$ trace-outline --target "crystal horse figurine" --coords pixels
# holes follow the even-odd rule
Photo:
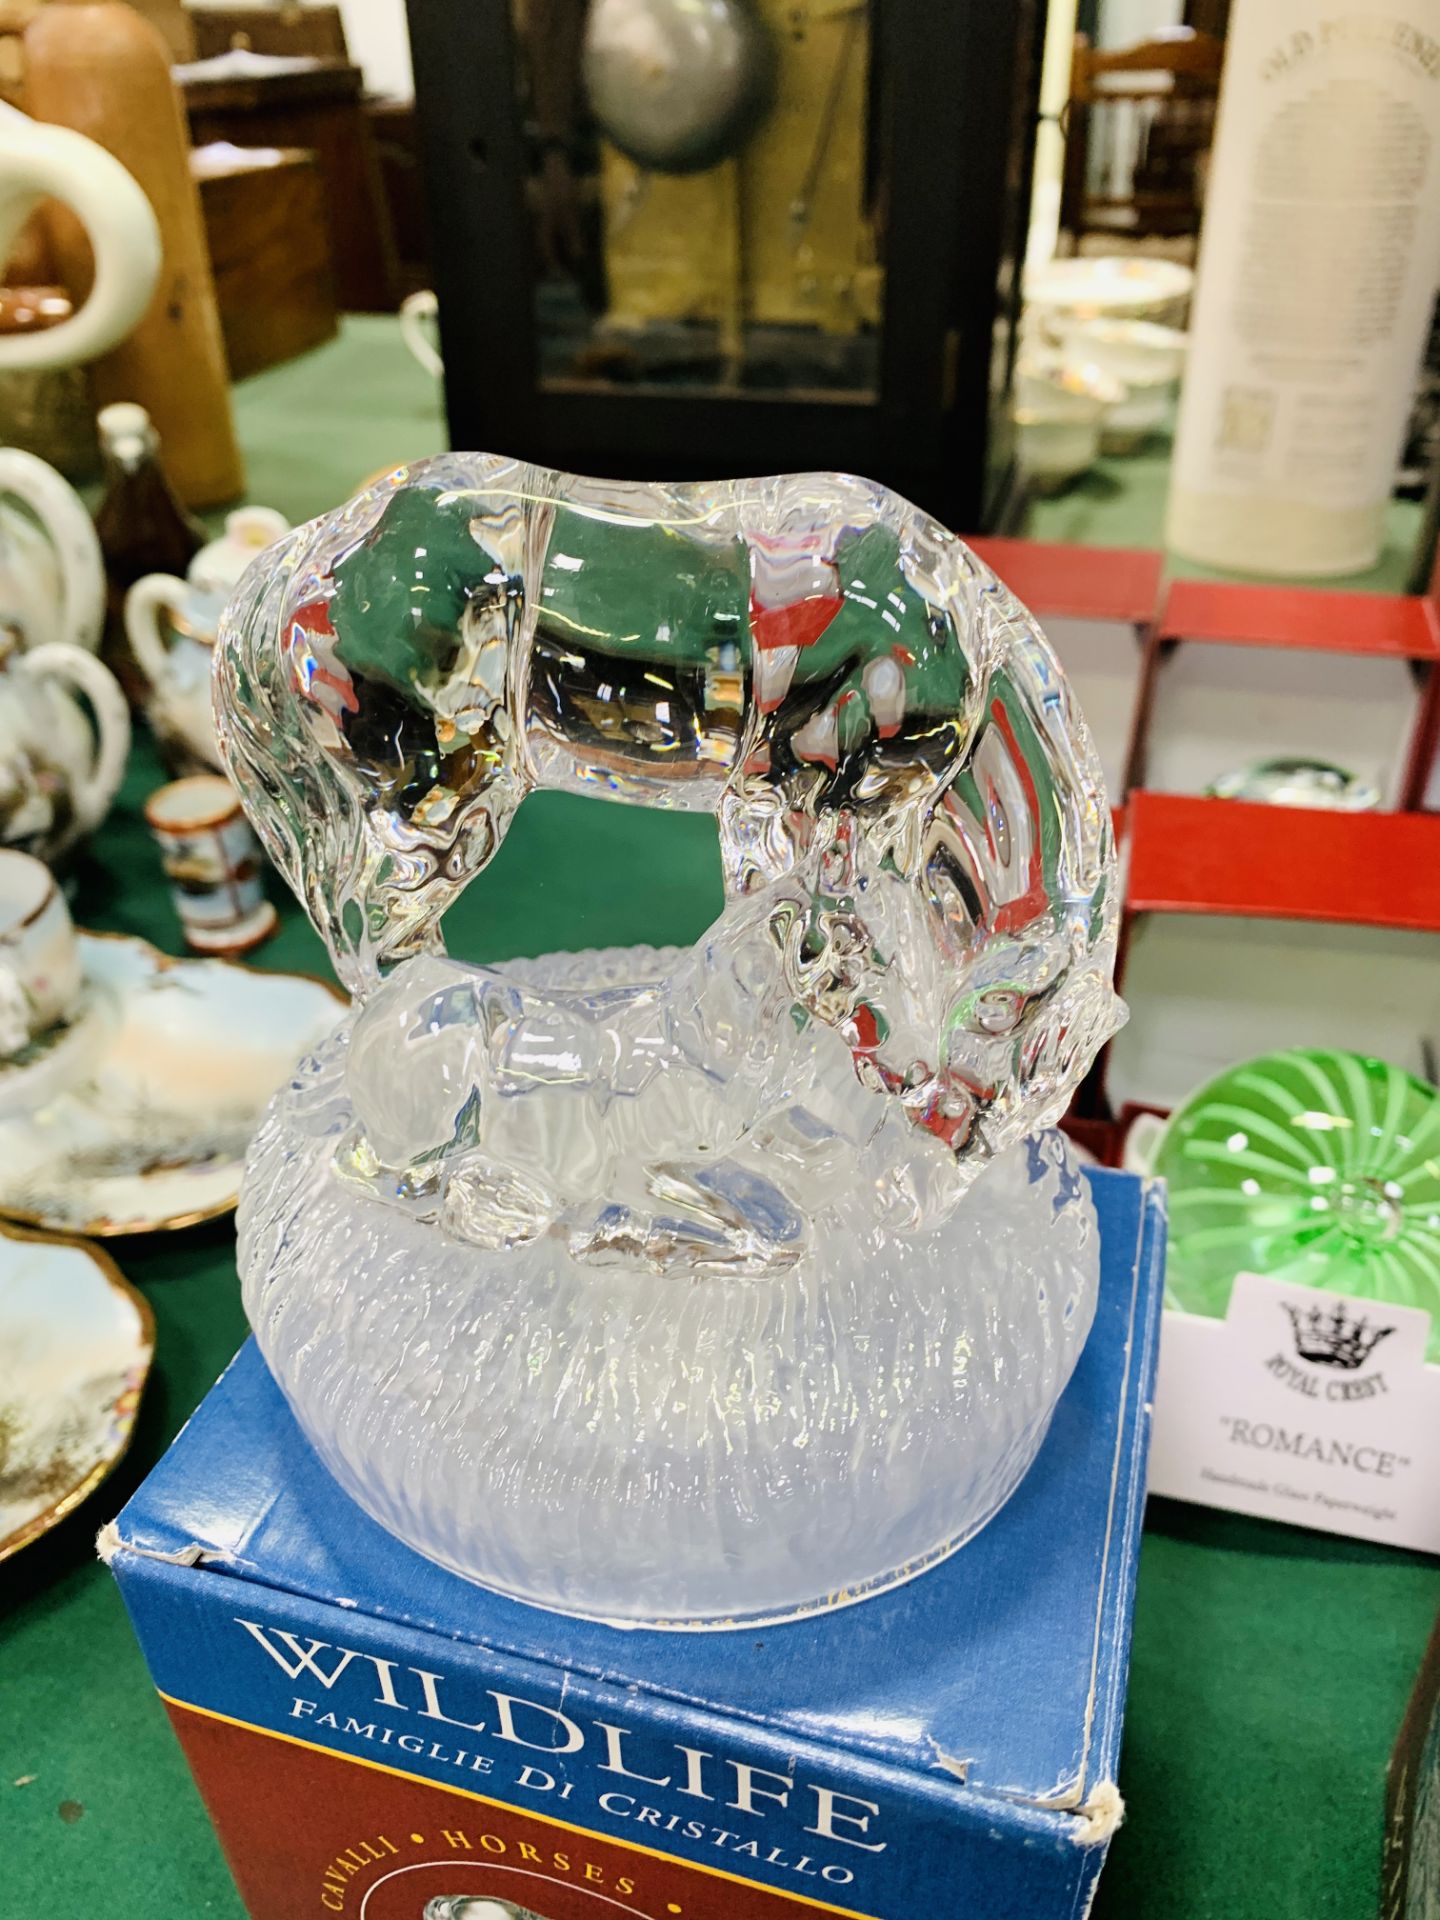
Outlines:
[[[339,1030],[276,1098],[253,1147],[240,1212],[240,1261],[248,1309],[270,1366],[323,1459],[358,1501],[406,1541],[465,1575],[535,1602],[607,1618],[681,1624],[773,1618],[880,1589],[954,1548],[997,1510],[1032,1459],[1092,1317],[1099,1260],[1091,1204],[1052,1125],[1123,1011],[1112,989],[1116,928],[1114,848],[1097,762],[1069,689],[1032,619],[956,537],[880,486],[836,474],[669,486],[592,481],[486,455],[451,455],[395,471],[336,514],[297,530],[251,567],[226,614],[215,665],[221,746],[258,831],[314,920],[355,1003]],[[723,859],[725,910],[693,951],[611,950],[485,968],[445,956],[443,912],[494,854],[525,794],[543,787],[714,815]]]

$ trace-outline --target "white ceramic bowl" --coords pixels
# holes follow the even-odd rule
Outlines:
[[[1183,372],[1188,339],[1181,330],[1142,320],[1061,318],[1061,345],[1067,361],[1096,366],[1133,387],[1161,384],[1174,387]]]
[[[1014,419],[1017,433],[1017,454],[1024,472],[1040,491],[1054,491],[1085,471],[1098,457],[1107,420],[1126,400],[1129,392],[1122,383],[1093,366],[1067,364],[1058,350],[1038,347],[1029,351],[1016,367]]]
[[[1098,412],[1089,420],[1058,417],[1032,408],[1017,407],[1014,414],[1019,462],[1026,475],[1041,492],[1055,491],[1091,467],[1100,453],[1101,419]]]
[[[1105,415],[1126,401],[1128,390],[1126,383],[1094,363],[1073,360],[1057,349],[1034,346],[1022,355],[1015,369],[1015,400],[1017,408],[1041,412],[1054,418],[1083,419]]]
[[[1173,325],[1183,320],[1194,284],[1193,270],[1177,262],[1140,256],[1058,258],[1026,272],[1024,279],[1025,302],[1050,326],[1057,328],[1067,319],[1146,319]]]
[[[1123,382],[1127,391],[1122,401],[1108,408],[1102,431],[1101,452],[1125,455],[1138,450],[1149,436],[1165,425],[1175,400],[1187,342],[1184,333],[1146,321],[1110,320],[1062,320],[1060,353],[1066,363],[1100,371]]]

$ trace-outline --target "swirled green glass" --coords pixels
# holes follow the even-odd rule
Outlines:
[[[1440,1091],[1391,1064],[1349,1052],[1304,1049],[1266,1055],[1227,1071],[1192,1095],[1170,1120],[1157,1149],[1153,1170],[1169,1183],[1170,1236],[1167,1286],[1173,1305],[1217,1317],[1225,1312],[1234,1276],[1242,1270],[1317,1288],[1423,1308],[1433,1315],[1429,1359],[1440,1362]]]

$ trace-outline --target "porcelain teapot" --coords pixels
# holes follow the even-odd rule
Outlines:
[[[91,653],[58,641],[23,650],[12,630],[0,632],[0,845],[22,850],[52,863],[66,854],[103,820],[123,776],[130,744],[130,720],[126,702],[114,675]],[[88,720],[76,694],[88,702],[94,721]]]
[[[27,217],[47,197],[60,201],[86,229],[94,259],[93,286],[78,310],[57,326],[0,335],[0,374],[77,365],[103,354],[125,337],[142,317],[153,297],[162,259],[159,228],[149,201],[135,179],[113,155],[76,131],[35,121],[8,104],[0,103],[0,264],[8,257]],[[30,647],[62,642],[93,650],[99,645],[104,613],[104,575],[98,539],[80,499],[53,468],[16,448],[0,449],[0,627],[10,643]]]
[[[72,316],[53,328],[15,333],[0,338],[0,371],[73,366],[103,355],[131,331],[149,306],[160,271],[162,251],[158,222],[143,190],[116,157],[75,130],[38,122],[12,106],[0,102],[0,261],[7,259],[25,221],[39,202],[52,197],[65,205],[86,229],[94,259],[94,279],[88,296]]]
[[[177,758],[219,771],[225,770],[216,741],[210,694],[212,651],[222,613],[229,596],[253,558],[290,530],[284,515],[261,505],[234,509],[226,518],[224,535],[201,549],[191,562],[186,580],[164,573],[149,574],[136,581],[125,598],[125,625],[132,651],[152,690],[146,709],[152,725],[164,743],[179,751]]]
[[[15,448],[0,448],[0,629],[27,648],[60,641],[93,652],[100,646],[105,604],[105,579],[101,549],[92,521],[78,495],[56,470],[33,455]]]

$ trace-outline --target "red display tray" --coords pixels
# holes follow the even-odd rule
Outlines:
[[[1440,816],[1302,810],[1223,800],[1137,791],[1127,801],[1125,916],[1163,912],[1351,923],[1440,932]]]
[[[1179,642],[1410,661],[1425,670],[1417,677],[1415,721],[1395,787],[1394,804],[1402,808],[1420,807],[1440,786],[1431,776],[1440,742],[1440,676],[1429,670],[1440,662],[1440,598],[1337,591],[1332,589],[1195,580],[1163,581],[1164,555],[1154,550],[1092,547],[988,536],[974,538],[970,544],[1039,619],[1132,625],[1139,639],[1135,703],[1128,747],[1116,760],[1112,783],[1129,791],[1144,784],[1159,666]]]
[[[1163,555],[1153,550],[1091,547],[988,536],[971,538],[968,543],[1036,617],[1056,616],[1142,625],[1153,619],[1160,599]]]
[[[1430,598],[1185,580],[1172,583],[1165,594],[1156,629],[1156,639],[1380,656],[1433,662],[1440,658],[1440,614]]]

